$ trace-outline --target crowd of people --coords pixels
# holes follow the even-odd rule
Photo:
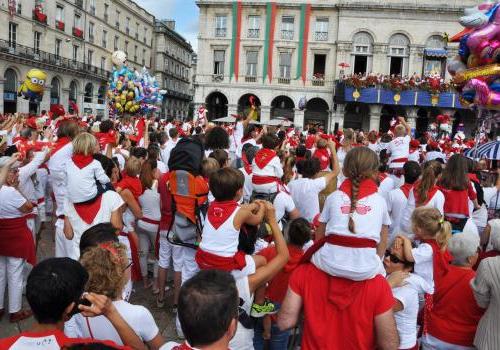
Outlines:
[[[468,159],[462,153],[463,147],[445,149],[430,136],[412,140],[410,126],[400,117],[387,133],[345,130],[330,134],[312,125],[302,129],[253,123],[252,113],[237,117],[234,123],[215,125],[206,121],[190,122],[134,117],[110,119],[38,116],[3,116],[0,126],[0,317],[7,316],[14,323],[33,316],[35,321],[30,330],[0,341],[0,349],[235,349],[418,349],[500,349],[498,304],[500,300],[500,174],[496,161]],[[164,339],[151,310],[129,302],[136,283],[155,296],[158,310],[174,309],[178,339]],[[54,231],[55,256],[37,262],[37,248],[42,230]],[[168,274],[173,282],[173,303],[166,302]],[[22,309],[24,293],[31,309]]]

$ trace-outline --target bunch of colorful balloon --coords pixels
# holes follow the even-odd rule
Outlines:
[[[483,109],[500,109],[500,3],[487,2],[483,4],[464,10],[464,16],[460,18],[459,23],[466,28],[448,40],[452,42],[459,42],[459,51],[457,56],[449,62],[448,69],[458,90],[461,94],[461,103],[465,105],[473,105]]]
[[[139,114],[144,115],[156,111],[161,103],[163,97],[155,78],[150,75],[146,68],[143,68],[141,74],[137,71],[132,71],[126,64],[126,54],[120,50],[113,53],[112,60],[114,64],[113,71],[110,79],[108,93],[108,104],[111,115],[121,116],[125,114]]]

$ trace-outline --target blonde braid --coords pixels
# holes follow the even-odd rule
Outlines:
[[[360,176],[356,176],[351,179],[352,183],[351,198],[351,205],[350,210],[348,227],[350,232],[355,233],[355,226],[353,218],[353,215],[355,211],[357,203],[359,190],[360,182]]]

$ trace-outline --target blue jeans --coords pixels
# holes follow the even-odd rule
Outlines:
[[[292,330],[281,331],[278,327],[273,321],[271,329],[271,338],[269,341],[269,350],[287,350],[288,344],[288,340]],[[264,350],[264,339],[262,338],[263,332],[263,324],[262,322],[263,318],[259,318],[256,323],[254,331],[254,337],[253,341],[255,350]]]

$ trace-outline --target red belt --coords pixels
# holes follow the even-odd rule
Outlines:
[[[36,214],[30,213],[26,215],[25,214],[26,219],[32,219],[36,218]]]
[[[276,177],[272,176],[264,176],[253,174],[252,179],[252,183],[255,184],[260,185],[273,183],[281,181],[280,180],[280,179]]]
[[[397,158],[393,160],[392,159],[391,163],[406,163],[408,160],[408,158]]]
[[[41,197],[43,198],[39,198],[37,201],[37,204],[41,204],[45,202],[45,197]]]
[[[311,258],[314,253],[318,251],[321,247],[327,243],[334,245],[339,246],[354,248],[377,248],[377,242],[371,239],[364,238],[360,238],[348,236],[344,236],[336,234],[332,234],[324,237],[318,241],[314,243],[314,245],[309,248],[303,256],[301,262],[308,262]]]
[[[205,251],[199,248],[196,252],[195,259],[200,269],[214,269],[226,271],[238,270],[242,270],[246,265],[245,253],[242,251],[238,251],[234,256],[226,257],[219,256]]]

